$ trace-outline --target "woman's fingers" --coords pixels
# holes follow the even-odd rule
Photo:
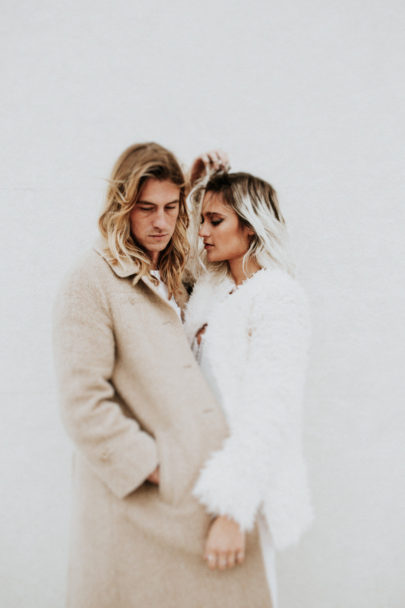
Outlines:
[[[217,562],[217,554],[213,552],[209,552],[206,557],[208,565],[208,567],[212,570],[214,570],[216,568]]]
[[[230,168],[229,158],[227,154],[224,151],[220,150],[216,150],[215,153],[217,159],[217,163],[222,166],[225,170],[229,170]]]
[[[212,551],[205,556],[208,566],[211,570],[215,570],[217,568],[220,570],[224,570],[228,568],[231,568],[238,564],[242,564],[244,560],[244,551],[240,550],[241,551],[217,552]]]
[[[227,553],[219,553],[218,555],[217,564],[219,569],[221,570],[225,570],[228,566],[228,557]]]
[[[221,170],[219,169],[227,170],[230,168],[229,159],[226,153],[221,150],[214,150],[206,153],[203,157],[205,163],[216,170]],[[208,159],[208,163],[207,163],[205,159]]]
[[[192,186],[205,174],[210,174],[211,172],[222,171],[230,171],[230,166],[229,159],[227,154],[221,150],[213,150],[202,154],[193,161],[190,173],[190,181]]]
[[[230,551],[232,552],[228,552],[227,560],[228,564],[228,567],[231,568],[235,566],[236,562],[236,555],[234,551]]]
[[[214,165],[215,168],[218,168],[222,163],[220,156],[218,152],[214,150],[208,153],[210,159],[210,163]]]

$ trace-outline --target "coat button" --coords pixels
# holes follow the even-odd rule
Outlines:
[[[100,460],[104,462],[108,461],[110,459],[111,455],[111,451],[108,449],[104,449],[100,454]]]

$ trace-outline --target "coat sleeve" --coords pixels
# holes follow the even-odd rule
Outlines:
[[[248,353],[244,368],[236,371],[241,375],[240,399],[230,406],[233,412],[232,431],[220,450],[213,453],[205,464],[192,492],[207,508],[210,513],[232,517],[246,532],[253,528],[257,513],[267,493],[279,485],[276,481],[279,467],[284,465],[292,450],[296,451],[300,444],[300,414],[305,375],[309,330],[309,320],[306,296],[298,284],[291,277],[279,275],[274,285],[267,285],[257,294],[247,328]]]
[[[95,277],[81,269],[69,277],[62,286],[55,303],[53,319],[53,341],[56,371],[59,386],[62,420],[67,431],[81,453],[95,472],[114,494],[122,498],[141,485],[158,464],[156,444],[152,436],[141,429],[137,421],[125,413],[120,404],[111,381],[115,362],[115,343],[112,322],[105,296]]]

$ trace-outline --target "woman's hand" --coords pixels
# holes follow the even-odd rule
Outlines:
[[[210,171],[224,170],[228,171],[230,168],[229,159],[226,153],[220,150],[213,150],[199,156],[193,163],[190,172],[190,181],[192,186],[200,178],[206,173]]]
[[[207,323],[205,323],[198,331],[196,334],[196,340],[198,344],[199,345],[200,345],[202,340],[202,336],[205,332],[207,325]]]
[[[244,561],[245,551],[245,534],[241,530],[239,524],[233,520],[225,516],[219,516],[213,522],[210,527],[205,547],[204,556],[208,563],[208,567],[213,571],[216,567],[223,571],[227,568],[231,568],[236,564],[240,564]]]
[[[147,477],[147,480],[158,485],[160,481],[159,468],[159,464],[154,471]]]

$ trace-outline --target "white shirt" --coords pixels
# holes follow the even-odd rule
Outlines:
[[[178,315],[181,320],[181,311],[178,305],[173,296],[169,300],[168,293],[168,289],[165,283],[161,279],[159,270],[150,270],[151,275],[158,279],[159,283],[157,287],[158,291],[162,297],[166,300],[175,311]]]

